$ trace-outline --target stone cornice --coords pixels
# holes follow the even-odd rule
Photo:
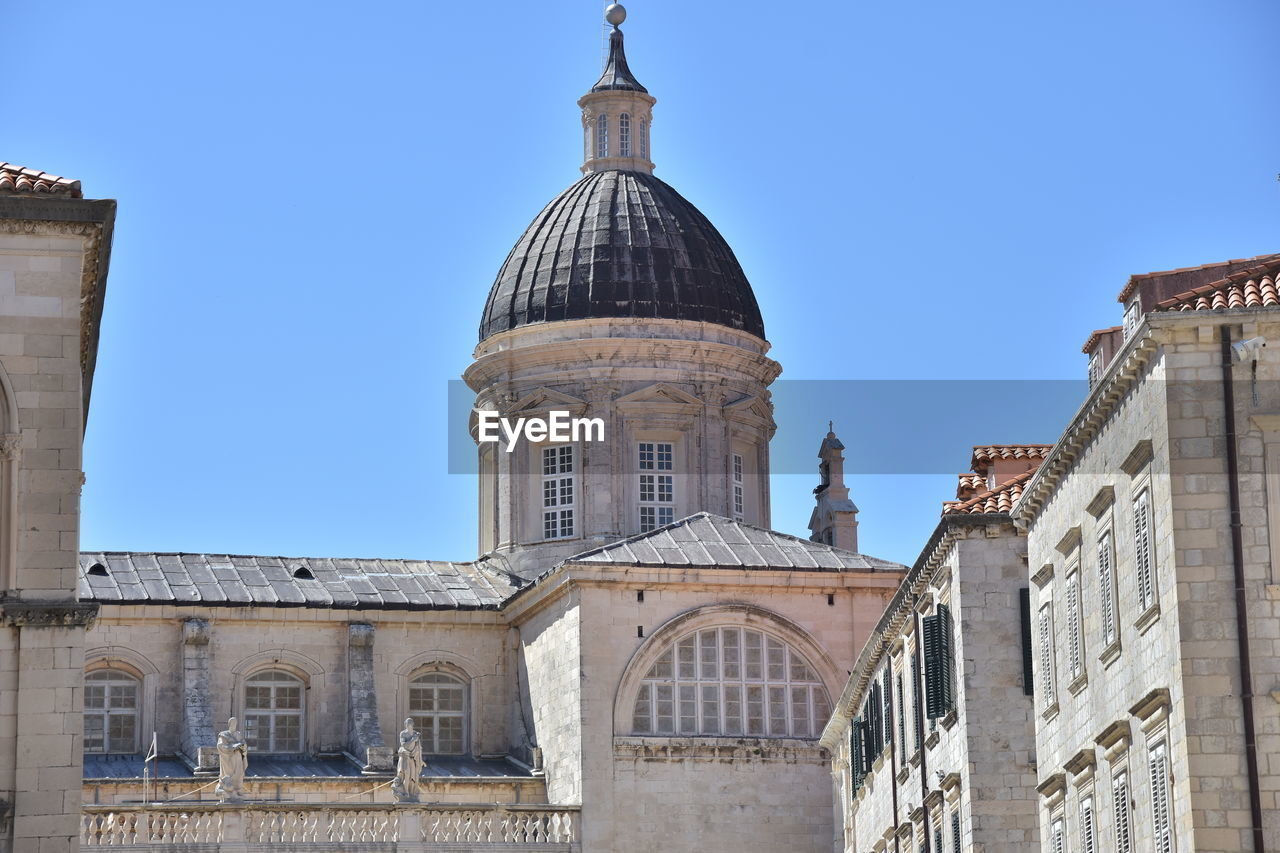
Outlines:
[[[630,737],[614,736],[614,757],[649,762],[701,762],[770,763],[776,762],[825,765],[829,762],[829,751],[813,741],[797,739],[688,737]]]
[[[0,625],[28,628],[87,628],[92,626],[96,618],[99,608],[96,602],[64,601],[45,601],[5,598],[0,600]]]

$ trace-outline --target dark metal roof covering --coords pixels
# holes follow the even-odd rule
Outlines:
[[[500,332],[536,323],[589,318],[655,318],[711,322],[765,338],[762,316],[750,285],[731,248],[707,218],[671,187],[652,175],[634,171],[608,170],[586,174],[545,207],[521,237],[500,270],[488,298],[480,329],[480,340]]]
[[[770,570],[828,571],[906,571],[907,566],[837,548],[709,513],[701,512],[649,532],[573,556],[566,563],[598,563],[628,566],[670,566]]]
[[[270,557],[172,553],[97,552],[80,554],[79,598],[106,603],[166,603],[178,605],[279,606],[326,608],[417,610],[452,609],[494,609],[517,588],[506,574],[486,566],[484,561],[465,563],[434,561]]]
[[[615,27],[611,32],[609,57],[603,74],[590,91],[594,92],[624,90],[648,93],[647,89],[637,81],[629,69],[625,55],[622,31]]]

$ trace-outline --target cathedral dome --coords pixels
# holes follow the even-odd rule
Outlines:
[[[764,338],[763,322],[753,291],[738,261],[722,236],[702,213],[665,182],[644,171],[609,169],[589,172],[548,204],[528,227],[504,263],[489,294],[480,328],[480,340],[501,332],[537,323],[593,318],[668,319],[715,323]]]

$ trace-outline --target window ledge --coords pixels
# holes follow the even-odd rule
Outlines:
[[[935,729],[928,737],[925,742],[925,748],[931,749],[937,745],[940,740],[940,735]]]
[[[899,784],[905,784],[910,774],[910,766],[904,766],[898,773],[896,779]]]
[[[1135,625],[1140,635],[1144,635],[1159,618],[1160,612],[1159,602],[1157,601],[1139,616],[1135,623]]]
[[[945,730],[949,730],[954,727],[958,719],[957,709],[953,708],[941,719],[941,725]]]
[[[1041,714],[1042,718],[1047,722],[1055,718],[1059,712],[1059,705],[1057,701],[1055,701],[1044,709]]]
[[[1087,670],[1082,669],[1081,673],[1067,686],[1069,691],[1073,696],[1078,694],[1088,685],[1088,675]]]
[[[1121,644],[1118,635],[1115,640],[1103,650],[1099,657],[1100,661],[1106,669],[1119,658],[1121,654]]]

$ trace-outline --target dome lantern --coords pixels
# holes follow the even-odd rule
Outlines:
[[[653,173],[650,145],[650,130],[652,123],[652,107],[657,101],[635,77],[629,68],[625,54],[623,35],[619,25],[626,19],[626,9],[619,4],[612,4],[605,11],[606,22],[612,26],[608,59],[602,75],[589,92],[579,99],[578,104],[581,108],[584,139],[584,162],[581,168],[584,173],[616,169]]]

